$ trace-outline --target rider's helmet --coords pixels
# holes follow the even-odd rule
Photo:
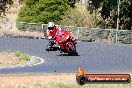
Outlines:
[[[55,26],[56,25],[52,22],[49,22],[48,25],[48,29],[49,31],[53,31],[53,30]]]

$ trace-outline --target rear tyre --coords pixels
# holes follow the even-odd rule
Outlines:
[[[75,48],[76,47],[73,47],[69,42],[68,47],[68,48],[72,51],[68,54],[78,56],[78,54]]]

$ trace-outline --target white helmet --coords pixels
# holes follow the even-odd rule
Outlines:
[[[53,22],[49,22],[48,25],[48,27],[54,27],[55,25]]]
[[[49,31],[53,31],[55,24],[53,22],[49,22],[48,25],[48,29]]]

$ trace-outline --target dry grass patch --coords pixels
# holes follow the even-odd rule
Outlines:
[[[76,82],[76,74],[69,74],[63,73],[51,74],[45,73],[47,74],[27,74],[23,75],[25,74],[13,75],[0,75],[0,88],[132,88],[132,84],[131,83],[127,84],[87,84],[83,86],[78,85]]]
[[[0,53],[0,66],[7,66],[19,64],[26,62],[23,60],[18,58],[15,54],[16,53],[10,53],[2,51]]]

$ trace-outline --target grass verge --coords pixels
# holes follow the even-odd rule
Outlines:
[[[24,54],[17,50],[16,52],[15,50],[15,55],[20,59],[24,60],[25,61],[29,61],[30,59],[30,57],[28,55]]]
[[[0,74],[0,88],[132,88],[132,83],[124,84],[86,84],[82,86],[78,85],[76,81],[76,74],[59,74],[61,73],[57,74],[33,74],[23,75],[25,74],[19,75],[7,75],[1,76]]]
[[[20,64],[25,62],[25,60],[20,59],[14,54],[16,53],[9,52],[2,50],[0,50],[0,68],[2,66],[6,67],[7,66],[13,65]]]

